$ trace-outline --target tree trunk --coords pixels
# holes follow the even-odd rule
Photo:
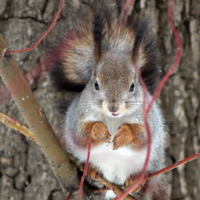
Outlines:
[[[170,78],[161,93],[161,99],[163,110],[170,136],[168,151],[170,164],[200,151],[199,143],[200,139],[200,86],[200,82],[200,0],[189,0],[185,1],[173,0],[173,15],[174,23],[181,37],[183,50],[180,64],[177,70]],[[47,200],[64,200],[64,196],[45,158],[37,145],[19,133],[8,128],[0,123],[0,199],[5,200],[32,200],[36,199]],[[53,18],[59,4],[59,0],[0,0],[0,31],[11,49],[19,49],[30,46],[47,28]],[[135,3],[135,10],[143,15],[150,16],[151,20],[152,31],[157,35],[161,56],[163,71],[167,71],[171,66],[173,62],[176,49],[176,45],[174,37],[168,25],[167,10],[167,1],[155,0],[137,0]],[[200,159],[198,159],[167,173],[170,178],[169,188],[171,195],[171,199],[198,200],[200,196]],[[56,26],[46,39],[33,51],[13,55],[22,71],[27,71],[37,63],[48,51],[48,47],[56,42],[72,24],[72,16],[79,14],[65,7],[59,20]],[[53,89],[48,73],[39,79],[32,87],[35,96],[39,103],[44,109],[49,120],[55,130],[59,130],[61,118],[54,107],[56,101],[62,98],[62,94],[57,92]],[[13,100],[8,100],[0,105],[0,111],[9,115],[24,123]],[[73,0],[75,7],[83,6],[80,0]],[[109,5],[115,10],[117,8],[114,0],[111,0]]]

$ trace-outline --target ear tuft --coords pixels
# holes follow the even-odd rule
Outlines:
[[[142,45],[142,41],[143,41],[148,31],[148,23],[146,19],[142,20],[142,21],[138,19],[137,20],[137,24],[134,24],[133,28],[134,30],[135,36],[135,40],[133,48],[132,53],[133,62],[134,64],[138,62],[139,60],[140,49]]]
[[[101,54],[102,41],[103,33],[102,35],[103,27],[103,18],[101,14],[100,15],[100,11],[96,11],[94,12],[93,25],[93,31],[94,47],[94,52],[95,60],[98,62],[100,60]]]

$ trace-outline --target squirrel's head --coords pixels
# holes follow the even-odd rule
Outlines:
[[[148,39],[152,38],[148,34],[148,20],[141,21],[125,26],[110,26],[109,22],[104,19],[100,12],[95,12],[94,15],[93,25],[94,59],[95,60],[92,71],[92,78],[90,83],[92,86],[95,97],[93,98],[98,98],[100,107],[104,111],[110,116],[119,117],[128,112],[134,112],[139,106],[141,110],[143,98],[143,90],[139,80],[138,73],[141,73],[141,77],[146,84],[148,92],[152,93],[155,88],[160,75],[159,68],[157,64],[157,52],[154,48],[153,42]]]
[[[132,112],[137,109],[138,105],[142,105],[143,92],[135,69],[131,60],[126,56],[114,55],[116,56],[110,56],[106,55],[98,64],[95,71],[93,72],[91,84],[93,88],[94,97],[100,101],[99,105],[102,110],[109,116],[116,117],[120,117],[128,112]]]

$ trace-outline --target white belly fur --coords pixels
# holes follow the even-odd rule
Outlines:
[[[95,147],[90,150],[90,158],[89,162],[100,169],[106,179],[111,182],[122,185],[128,177],[132,174],[134,174],[139,173],[142,169],[146,156],[146,151],[145,149],[138,151],[133,151],[135,150],[128,148],[130,147],[123,147],[113,151],[112,144],[105,144],[105,143]],[[75,151],[74,154],[81,162],[85,162],[87,158],[87,150],[80,149],[78,146],[74,147]]]
[[[103,174],[106,179],[117,184],[123,184],[128,177],[132,174],[139,173],[144,165],[144,161],[146,156],[146,151],[144,150],[136,151],[132,150],[128,147],[123,147],[116,150],[113,150],[111,144],[107,145],[108,144],[103,144],[96,147],[91,150],[90,162],[99,167]]]

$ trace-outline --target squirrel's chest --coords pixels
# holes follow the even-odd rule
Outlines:
[[[115,138],[114,137],[117,133],[120,126],[126,123],[127,123],[125,119],[123,118],[111,118],[106,116],[105,115],[102,119],[103,124],[106,126],[111,136],[110,140],[111,139]]]

